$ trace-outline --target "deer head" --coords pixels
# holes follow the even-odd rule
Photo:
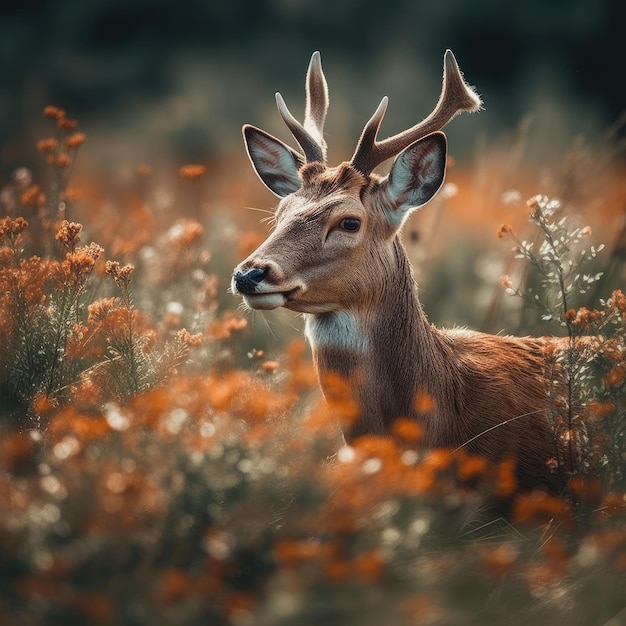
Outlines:
[[[246,304],[253,309],[272,309],[282,306],[300,312],[318,314],[356,309],[371,305],[390,274],[385,269],[396,262],[393,252],[395,237],[409,213],[427,203],[441,187],[446,170],[446,136],[439,130],[461,111],[477,111],[481,104],[479,97],[464,81],[453,54],[449,49],[445,54],[442,92],[436,107],[428,117],[411,128],[383,141],[376,140],[387,106],[386,96],[363,130],[351,160],[334,167],[327,166],[323,128],[328,106],[328,91],[318,51],[312,55],[306,78],[306,106],[304,123],[298,122],[289,111],[282,97],[277,92],[276,99],[280,114],[305,154],[296,151],[268,133],[251,125],[243,126],[243,133],[248,155],[260,179],[280,200],[275,212],[275,227],[264,243],[236,268],[232,280],[233,293],[242,295]],[[388,175],[383,177],[372,172],[376,167],[392,157],[396,157]]]

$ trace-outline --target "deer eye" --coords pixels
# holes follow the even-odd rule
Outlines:
[[[360,219],[354,218],[345,218],[339,223],[339,227],[343,230],[350,232],[356,232],[360,229],[361,223]]]

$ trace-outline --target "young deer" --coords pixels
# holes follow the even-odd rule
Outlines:
[[[363,434],[390,435],[394,420],[404,417],[421,423],[424,447],[461,447],[494,461],[514,457],[520,489],[541,485],[557,491],[562,482],[559,474],[551,472],[548,461],[555,456],[555,445],[547,419],[548,402],[544,352],[550,340],[496,336],[462,329],[438,330],[429,324],[419,302],[408,259],[398,234],[408,215],[428,202],[442,186],[446,165],[446,136],[439,130],[461,111],[478,111],[482,100],[464,81],[451,50],[445,53],[442,94],[433,112],[419,124],[381,142],[376,139],[387,105],[386,96],[365,126],[351,160],[334,167],[327,166],[323,128],[328,105],[328,93],[319,53],[313,53],[306,78],[306,111],[303,125],[292,116],[279,93],[275,94],[279,112],[302,149],[304,156],[269,134],[249,124],[242,128],[248,155],[261,181],[280,199],[275,214],[275,227],[265,242],[235,269],[231,288],[250,308],[269,310],[282,306],[305,315],[305,327],[323,392],[328,375],[338,375],[349,382],[360,411],[358,420],[344,434],[348,442]],[[389,175],[382,177],[372,172],[377,166],[395,156]],[[415,398],[428,396],[429,411]]]

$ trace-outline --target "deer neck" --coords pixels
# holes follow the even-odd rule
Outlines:
[[[336,387],[336,377],[341,379],[358,405],[358,417],[346,434],[348,440],[363,434],[387,434],[394,420],[400,417],[418,418],[415,407],[416,396],[423,393],[433,398],[446,395],[440,388],[445,378],[446,364],[446,346],[436,330],[429,324],[418,300],[409,261],[397,236],[393,243],[393,254],[378,293],[367,305],[324,314],[308,314],[306,322],[306,333],[312,347],[314,361],[324,394],[328,397]]]

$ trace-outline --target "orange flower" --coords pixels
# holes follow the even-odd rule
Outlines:
[[[70,130],[74,129],[77,125],[77,120],[69,119],[65,117],[61,117],[57,119],[57,124],[58,128],[66,130]]]
[[[66,153],[59,153],[53,160],[53,164],[60,168],[65,168],[70,166],[72,162],[71,157]]]
[[[354,562],[354,567],[356,574],[366,581],[374,583],[378,582],[381,578],[383,567],[383,561],[380,555],[377,552],[371,551],[358,556]]]
[[[611,295],[610,301],[611,305],[619,310],[622,314],[626,314],[626,295],[620,290],[614,290]]]
[[[37,142],[37,149],[42,152],[51,152],[55,151],[58,147],[58,141],[54,138],[47,138]]]
[[[185,165],[179,168],[179,172],[180,176],[186,180],[194,181],[199,179],[206,174],[207,170],[205,166],[197,164],[188,164],[190,165]]]
[[[104,299],[101,299],[94,302],[87,307],[88,313],[88,324],[96,324],[105,320],[113,311],[119,307],[120,303],[118,298],[108,298]]]
[[[616,408],[614,403],[610,402],[589,402],[588,407],[589,411],[592,416],[598,418],[602,418],[612,414]]]
[[[29,225],[27,221],[23,217],[18,217],[14,219],[9,217],[0,219],[0,238],[8,234],[11,239],[17,236],[27,229]]]
[[[541,490],[536,490],[529,493],[519,494],[514,501],[512,511],[512,517],[516,522],[521,523],[556,520],[568,520],[571,516],[571,509],[565,500],[551,495]]]
[[[422,390],[417,393],[414,399],[414,409],[419,413],[429,413],[435,411],[436,405],[434,398],[426,391]]]
[[[416,421],[405,418],[396,419],[392,426],[392,434],[405,442],[410,443],[415,443],[421,439],[423,432],[422,426],[418,423]]]
[[[43,116],[58,120],[65,117],[65,111],[55,106],[49,105],[44,108],[43,112]]]
[[[498,229],[496,232],[496,236],[501,239],[508,235],[511,235],[513,232],[512,228],[508,225],[506,224],[502,224]]]
[[[86,134],[80,132],[75,133],[65,140],[66,147],[73,149],[80,147],[86,140]]]
[[[468,482],[485,476],[490,468],[489,462],[483,456],[464,456],[458,461],[457,474],[460,480]]]
[[[511,288],[513,285],[508,275],[506,275],[506,274],[502,276],[500,281],[502,286],[505,288]]]
[[[233,333],[241,331],[247,327],[247,321],[245,318],[237,316],[233,311],[226,311],[220,319],[212,321],[209,326],[207,331],[210,338],[216,340],[222,340],[230,338]]]
[[[497,488],[497,493],[502,497],[506,498],[512,495],[515,491],[517,487],[517,480],[515,470],[516,463],[514,459],[505,459],[497,465],[497,479],[498,483]]]
[[[41,190],[39,186],[35,184],[29,187],[21,194],[20,199],[21,202],[24,206],[39,207],[44,205],[46,201],[46,196]]]
[[[191,219],[180,219],[168,230],[164,237],[164,243],[169,247],[173,246],[180,249],[184,249],[200,242],[204,234],[204,227],[198,222]]]
[[[55,237],[59,241],[68,249],[73,250],[80,239],[79,235],[83,228],[82,224],[74,222],[68,222],[67,220],[63,220]]]
[[[275,373],[280,367],[280,363],[277,361],[264,361],[261,365],[261,369],[265,372],[271,373]]]
[[[188,346],[193,347],[199,347],[202,343],[202,333],[197,333],[192,335],[188,330],[183,328],[177,332],[177,337],[180,341]]]
[[[106,273],[112,276],[115,282],[120,288],[126,286],[130,283],[130,276],[135,268],[132,264],[127,264],[121,267],[118,261],[107,261],[105,267]]]

